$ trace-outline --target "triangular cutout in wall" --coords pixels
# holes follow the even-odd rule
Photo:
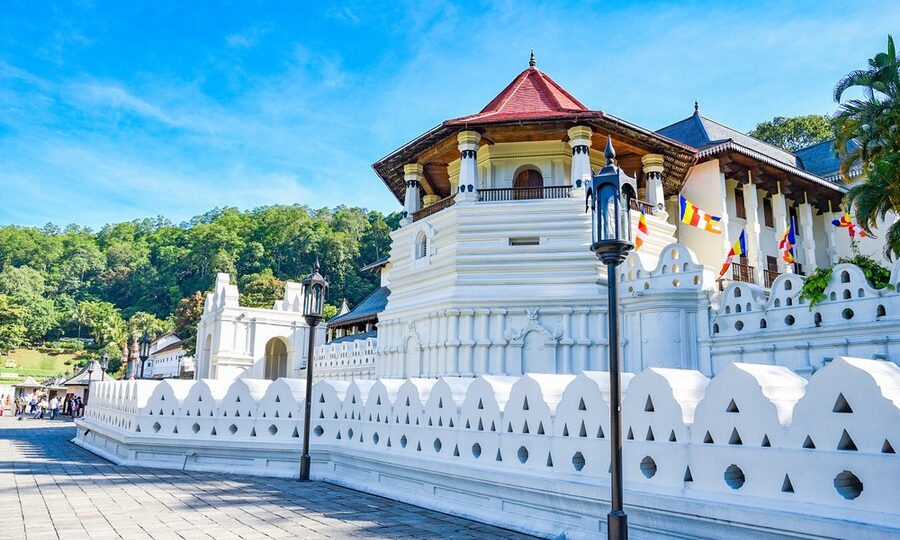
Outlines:
[[[691,471],[689,466],[688,465],[684,474],[683,481],[686,482],[693,482],[693,479]]]
[[[843,394],[844,393],[839,393],[833,408],[833,412],[838,413],[852,413],[853,411]]]
[[[729,444],[732,445],[742,445],[742,441],[740,436],[735,427],[733,430],[730,436],[729,440]]]
[[[802,446],[803,448],[808,449],[815,449],[816,447],[814,443],[809,435],[807,435]]]
[[[780,491],[787,493],[794,493],[794,488],[790,479],[788,475],[786,474]]]
[[[729,413],[738,413],[740,412],[734,400],[735,399],[731,399],[727,407],[726,408],[726,412]]]
[[[859,451],[856,445],[846,430],[843,430],[842,435],[837,447],[838,450],[847,451]]]
[[[644,412],[655,412],[655,409],[652,400],[651,396],[648,395],[645,403]]]

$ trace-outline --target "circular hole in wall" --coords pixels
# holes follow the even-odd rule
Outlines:
[[[192,426],[192,430],[194,433],[198,433],[200,431],[200,427],[199,424],[195,423]]]
[[[744,323],[741,321],[737,321],[734,326],[737,331],[739,331],[743,330],[744,326]]]
[[[153,427],[154,432],[159,432],[161,428],[161,425],[157,422],[155,422],[152,427]]]
[[[442,444],[439,438],[435,438],[433,445],[435,452],[439,453],[440,452],[442,448]]]
[[[740,489],[744,484],[746,479],[742,469],[736,465],[732,464],[726,470],[724,474],[724,479],[727,485],[733,489]]]
[[[584,457],[581,452],[577,452],[573,455],[572,462],[573,466],[576,471],[581,471],[585,465],[585,461]]]
[[[380,437],[377,432],[373,434],[372,438],[373,444],[378,445],[380,440]]]
[[[674,279],[672,283],[675,288],[676,286],[676,288],[680,286],[680,282],[678,279]]]
[[[348,430],[348,439],[353,439],[353,432],[352,428]]]
[[[518,449],[517,454],[518,460],[519,458],[520,463],[524,463],[528,460],[529,454],[527,449],[523,446]]]
[[[784,321],[787,326],[792,326],[795,322],[795,318],[791,315],[789,315],[785,317]]]
[[[845,308],[842,312],[842,317],[847,320],[849,320],[853,318],[854,314],[853,310],[849,308]]]
[[[274,424],[269,426],[268,431],[270,434],[271,435],[276,435],[278,431],[278,429]]]
[[[324,430],[321,425],[318,425],[314,430],[314,434],[318,437],[322,436],[324,434]]]
[[[237,426],[233,424],[231,424],[228,429],[229,429],[229,431],[233,436],[237,431]]]
[[[408,443],[407,439],[405,435],[403,435],[400,440],[401,449],[406,447]]]
[[[840,495],[846,499],[851,500],[855,499],[863,492],[863,484],[856,475],[849,471],[844,470],[834,478],[834,487]]]
[[[472,447],[472,453],[475,458],[479,458],[482,452],[482,449],[479,443],[475,443]]]
[[[654,460],[649,456],[645,456],[640,463],[640,467],[641,471],[646,478],[651,478],[656,475],[657,470],[657,466]]]

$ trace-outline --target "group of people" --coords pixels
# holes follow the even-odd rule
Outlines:
[[[54,419],[61,414],[73,417],[73,418],[83,416],[84,406],[82,398],[68,394],[61,400],[55,396],[49,398],[32,394],[30,397],[24,396],[19,396],[14,400],[15,416],[23,416],[29,414],[35,419]]]

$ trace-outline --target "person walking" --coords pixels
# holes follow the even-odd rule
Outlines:
[[[54,395],[50,400],[48,404],[49,409],[50,413],[50,420],[56,419],[57,415],[59,411],[59,402],[58,398]]]

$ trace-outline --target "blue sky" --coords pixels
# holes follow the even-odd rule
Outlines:
[[[887,33],[900,28],[900,11],[883,2],[772,2],[749,7],[685,2],[406,2],[128,2],[76,1],[63,3],[4,0],[0,5],[0,224],[43,225],[76,223],[97,227],[105,223],[161,215],[179,222],[218,206],[247,208],[276,203],[303,203],[316,207],[349,204],[391,212],[400,207],[370,168],[371,163],[445,119],[476,112],[526,66],[530,46],[535,48],[538,66],[587,105],[654,130],[689,115],[697,98],[705,115],[744,131],[774,116],[832,112],[831,90],[839,77],[885,47]]]

